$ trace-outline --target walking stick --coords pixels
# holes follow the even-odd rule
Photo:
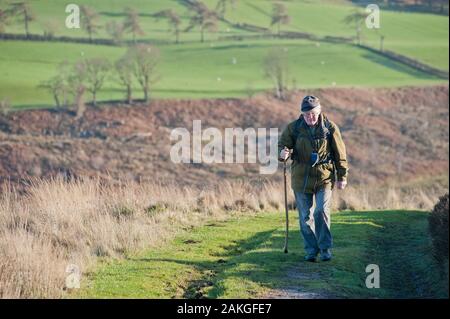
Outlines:
[[[284,182],[284,197],[285,205],[286,223],[285,238],[284,253],[288,253],[288,243],[289,223],[288,207],[287,198],[287,178],[286,169],[287,163],[286,165],[287,159],[283,162],[284,168],[283,166]]]

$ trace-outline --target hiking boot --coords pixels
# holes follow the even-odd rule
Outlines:
[[[330,261],[332,257],[331,254],[331,252],[327,249],[323,250],[321,250],[320,255],[320,260],[323,261]]]
[[[305,261],[310,262],[316,262],[316,255],[314,254],[307,254],[304,258]]]

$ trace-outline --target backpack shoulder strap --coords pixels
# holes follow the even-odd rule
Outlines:
[[[292,138],[294,142],[294,146],[298,138],[300,132],[300,128],[302,124],[302,118],[300,117],[296,120],[292,134]]]
[[[294,160],[298,159],[298,155],[296,149],[296,143],[300,133],[300,128],[303,123],[303,118],[301,117],[299,117],[296,121],[294,125],[292,135],[291,135],[293,143],[294,146],[292,155],[291,156],[293,160]]]
[[[330,120],[326,117],[324,119],[324,124],[323,122],[326,131],[325,133],[326,139],[330,146],[333,131],[334,131],[333,125],[332,125]],[[327,156],[327,158],[329,158],[333,163],[334,161],[334,155],[332,149]]]
[[[329,140],[330,139],[333,132],[331,131],[333,130],[332,125],[330,121],[327,117],[324,117],[323,122],[324,130],[324,134],[327,140]]]

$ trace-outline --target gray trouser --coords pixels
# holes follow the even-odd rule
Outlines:
[[[321,250],[329,250],[332,246],[332,236],[330,230],[330,226],[331,222],[330,217],[330,208],[332,191],[330,187],[320,189],[320,190],[314,194],[310,194],[298,192],[294,192],[299,215],[300,229],[304,239],[304,247],[307,254],[315,255]],[[316,205],[313,213],[312,211],[313,201],[313,197],[315,197]]]

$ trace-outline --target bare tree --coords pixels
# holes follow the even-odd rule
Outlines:
[[[218,0],[217,4],[215,9],[220,18],[224,19],[228,6],[228,4],[232,4],[231,5],[234,9],[238,0]]]
[[[82,118],[86,108],[84,101],[84,96],[86,89],[85,80],[86,82],[86,68],[85,64],[81,61],[74,64],[71,72],[68,78],[68,82],[70,90],[70,92],[73,96],[76,110],[76,119]]]
[[[128,104],[132,104],[132,97],[133,75],[133,66],[132,55],[126,54],[115,62],[115,70],[120,84],[126,87],[126,99]]]
[[[191,31],[194,27],[199,26],[201,33],[201,42],[204,42],[204,34],[205,30],[212,32],[217,31],[218,27],[218,21],[217,14],[209,9],[205,4],[199,1],[195,5],[193,8],[195,14],[191,17],[189,25],[186,29],[186,31]]]
[[[361,46],[362,38],[362,25],[369,13],[357,8],[350,14],[345,17],[343,21],[347,24],[350,25],[354,24],[355,27],[357,44]]]
[[[112,39],[115,44],[121,44],[123,39],[123,35],[125,30],[124,24],[116,22],[117,21],[109,21],[105,26],[106,31],[108,34]]]
[[[6,10],[0,8],[0,34],[4,32],[5,30],[5,28],[8,22],[7,18]]]
[[[9,10],[4,6],[2,1],[0,1],[0,34],[4,32],[5,31],[5,27],[10,23],[10,16],[12,15],[11,10]]]
[[[1,100],[0,101],[0,114],[4,115],[5,117],[12,109],[11,105],[8,99],[3,99]]]
[[[35,20],[37,18],[36,17],[29,3],[24,1],[25,2],[16,2],[11,4],[11,11],[10,11],[12,15],[18,16],[19,20],[24,23],[25,31],[27,39],[29,36],[29,23]]]
[[[251,100],[255,94],[256,92],[256,90],[253,83],[254,82],[248,81],[245,87],[245,92],[247,96],[247,98]]]
[[[439,5],[439,11],[441,14],[445,12],[445,8],[447,8],[448,10],[449,4],[449,0],[439,0],[437,1]]]
[[[385,35],[380,35],[380,49],[378,49],[382,52],[384,51],[384,47]]]
[[[155,15],[154,13],[154,17],[159,18],[164,18],[168,19],[170,29],[174,35],[175,35],[176,39],[175,43],[179,44],[179,35],[181,31],[180,28],[181,23],[181,19],[177,13],[172,9],[167,9],[169,10],[164,10],[156,13]]]
[[[66,106],[64,101],[64,97],[66,94],[68,90],[67,84],[66,83],[66,79],[64,79],[62,75],[58,74],[48,80],[43,82],[39,87],[46,88],[52,95],[54,99],[55,103],[58,108]]]
[[[280,33],[281,25],[286,25],[290,23],[290,17],[287,13],[286,6],[282,3],[274,3],[273,6],[272,15],[271,26],[277,25],[277,33],[279,37]]]
[[[61,95],[63,95],[65,91],[66,87],[63,80],[59,75],[55,75],[55,76],[46,81],[42,83],[39,87],[46,88],[52,94],[53,98],[55,101],[56,107],[59,108],[63,106],[61,102]]]
[[[275,92],[278,99],[284,100],[286,97],[287,86],[288,80],[288,61],[286,52],[284,49],[274,48],[269,51],[264,60],[263,64],[265,76],[271,79],[275,87]]]
[[[80,5],[81,14],[81,18],[82,28],[85,29],[89,36],[90,43],[91,41],[92,43],[92,35],[97,33],[97,32],[100,27],[98,23],[98,14],[93,8],[83,5],[81,7]]]
[[[85,75],[86,90],[92,94],[92,101],[94,106],[98,105],[97,104],[97,99],[96,99],[98,91],[101,89],[108,74],[110,67],[110,63],[104,58],[89,58],[91,59],[86,59],[81,62],[83,64]]]
[[[138,45],[129,49],[127,53],[128,57],[126,57],[132,61],[132,66],[133,74],[140,85],[144,93],[144,98],[147,103],[149,100],[150,85],[157,82],[159,80],[159,76],[156,72],[156,68],[159,62],[160,54],[159,50],[155,47],[148,45]]]
[[[144,32],[141,27],[139,21],[139,15],[137,11],[133,8],[129,7],[125,9],[126,17],[124,23],[124,29],[129,32],[132,33],[133,39],[133,43],[136,43],[136,35],[144,35]]]
[[[45,38],[49,39],[53,38],[58,28],[56,22],[51,20],[49,21],[43,22],[42,25],[44,36]]]
[[[63,61],[58,65],[57,70],[57,74],[48,80],[41,83],[38,87],[47,89],[52,95],[54,99],[57,108],[68,106],[68,96],[71,90],[70,86],[69,79],[73,71],[73,65],[70,65],[67,61]]]

